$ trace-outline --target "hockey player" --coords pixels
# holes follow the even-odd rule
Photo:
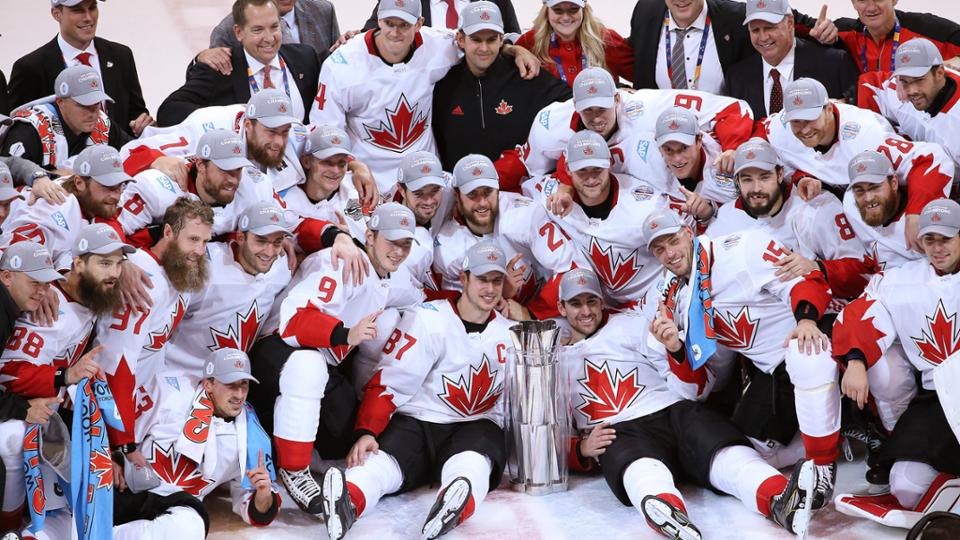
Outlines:
[[[631,134],[653,132],[659,115],[668,108],[679,107],[690,109],[696,116],[699,129],[711,135],[723,150],[735,150],[738,145],[749,138],[753,125],[752,113],[747,103],[735,99],[692,90],[672,90],[642,89],[635,92],[618,90],[612,77],[605,69],[594,67],[582,70],[574,81],[572,101],[551,104],[540,112],[520,156],[506,152],[504,157],[496,162],[503,186],[518,185],[524,176],[537,177],[556,171],[565,182],[570,183],[563,166],[559,161],[570,138],[579,131],[587,129],[597,132],[612,146],[617,146]],[[623,161],[625,156],[614,153],[614,158]]]
[[[323,503],[327,516],[327,529],[330,540],[342,539],[358,517],[371,510],[384,495],[405,492],[439,479],[441,488],[422,529],[422,538],[433,539],[458,526],[478,508],[488,492],[499,484],[506,460],[502,407],[499,402],[503,389],[502,371],[511,341],[508,329],[512,323],[496,312],[507,273],[505,253],[492,241],[487,240],[471,246],[463,260],[462,273],[463,293],[455,300],[434,300],[407,311],[384,348],[379,369],[367,386],[355,426],[359,437],[348,455],[346,472],[335,466],[326,471],[323,481]]]
[[[45,246],[50,252],[58,269],[70,268],[72,261],[72,250],[76,244],[77,236],[85,224],[94,221],[106,221],[119,231],[119,226],[115,220],[119,210],[119,200],[125,184],[132,179],[121,168],[118,151],[106,145],[94,145],[86,148],[76,156],[73,163],[75,174],[69,177],[63,185],[69,194],[62,204],[51,204],[44,200],[31,205],[24,201],[15,201],[11,208],[11,215],[3,224],[3,244],[7,245],[21,241],[30,240]]]
[[[648,184],[626,174],[613,175],[610,171],[611,156],[609,147],[600,135],[590,130],[584,130],[573,136],[567,143],[566,166],[573,180],[576,202],[567,194],[563,195],[561,218],[554,209],[551,216],[593,267],[603,285],[605,296],[612,307],[619,307],[640,301],[661,270],[661,265],[647,250],[636,229],[636,223],[655,210],[671,203],[667,197]],[[539,197],[538,204],[546,204],[553,193],[558,193],[559,181],[552,178],[544,178],[529,192]],[[678,210],[680,203],[673,201]]]
[[[204,288],[192,297],[182,321],[167,346],[165,357],[165,370],[174,372],[195,384],[203,377],[201,361],[212,351],[228,348],[248,352],[257,339],[276,298],[291,280],[291,274],[281,245],[291,234],[291,225],[280,208],[270,201],[251,204],[238,218],[237,234],[232,241],[208,243],[206,255],[210,269],[210,277]]]
[[[790,251],[777,262],[781,279],[785,281],[799,277],[818,269],[825,277],[835,298],[828,310],[836,313],[842,307],[844,298],[851,299],[859,296],[872,269],[866,261],[864,248],[844,214],[842,205],[832,194],[822,193],[807,201],[796,195],[792,184],[784,180],[784,173],[775,151],[768,142],[756,137],[740,146],[735,155],[735,179],[738,198],[723,205],[705,233],[711,237],[719,237],[749,229],[762,229]]]
[[[551,220],[542,206],[521,195],[499,191],[497,172],[489,158],[478,154],[469,154],[458,161],[453,172],[458,219],[447,220],[436,237],[434,253],[434,270],[442,278],[441,289],[461,291],[462,259],[471,246],[483,239],[494,239],[508,256],[508,279],[505,285],[504,298],[514,300],[540,318],[551,317],[556,311],[556,289],[561,274],[571,269],[580,257],[558,225]]]
[[[329,254],[323,250],[306,258],[274,309],[277,320],[277,337],[257,348],[257,372],[265,386],[257,391],[263,412],[273,410],[273,432],[280,478],[299,507],[310,514],[320,514],[322,510],[319,488],[309,469],[312,451],[323,411],[325,427],[330,432],[324,444],[340,451],[341,458],[349,447],[352,423],[356,413],[356,398],[352,386],[338,368],[354,347],[377,337],[376,319],[386,307],[408,307],[421,301],[424,297],[410,286],[410,279],[401,265],[410,251],[415,234],[415,218],[410,210],[396,203],[387,203],[375,209],[366,235],[365,254],[375,272],[358,286],[342,280],[340,271],[331,267]]]
[[[142,466],[145,461],[137,446],[133,429],[135,417],[155,406],[148,394],[155,381],[154,377],[164,366],[165,346],[182,319],[192,294],[201,290],[208,279],[209,264],[205,256],[213,220],[213,209],[197,199],[181,197],[165,212],[162,236],[154,246],[139,250],[128,258],[152,277],[153,287],[148,289],[152,307],[139,311],[127,306],[115,309],[111,316],[102,317],[97,321],[95,343],[104,346],[98,358],[116,402],[117,409],[123,421],[124,431],[108,429],[112,449],[122,452],[132,463]]]
[[[953,108],[960,97],[960,73],[944,67],[943,59],[937,47],[927,39],[918,37],[902,43],[896,50],[896,70],[892,73],[872,71],[861,76],[858,89],[858,105],[879,113],[897,126],[898,131],[916,141],[934,142],[942,145],[955,162],[960,162],[960,140],[955,135],[960,127],[960,109]]]
[[[156,540],[175,538],[186,540],[201,540],[206,537],[209,519],[202,500],[219,486],[229,484],[233,511],[249,525],[268,526],[278,514],[281,502],[279,490],[273,483],[274,473],[268,437],[246,399],[251,382],[258,382],[250,373],[250,360],[244,352],[229,347],[206,354],[205,364],[198,370],[204,375],[200,384],[176,372],[167,374],[153,392],[154,408],[139,418],[137,429],[142,436],[145,455],[153,481],[148,491],[132,492],[129,488],[117,492],[115,498],[113,539]]]
[[[709,395],[714,378],[709,365],[692,371],[677,328],[661,304],[657,318],[651,322],[635,309],[612,315],[604,310],[600,283],[592,270],[577,268],[566,274],[561,281],[559,310],[570,327],[571,336],[563,351],[568,373],[574,420],[579,437],[569,457],[574,469],[591,469],[597,460],[609,486],[623,504],[636,506],[654,529],[672,538],[701,538],[698,528],[690,522],[683,498],[673,482],[673,471],[681,472],[700,484],[738,497],[748,508],[760,512],[791,532],[803,536],[809,519],[807,494],[816,486],[813,462],[798,462],[790,480],[768,465],[731,422],[698,402]],[[640,330],[649,326],[650,334]]]
[[[787,85],[784,90],[784,110],[764,120],[757,134],[769,141],[776,150],[789,178],[796,184],[801,198],[810,199],[823,189],[831,190],[840,197],[849,182],[843,172],[856,154],[866,150],[882,152],[890,159],[910,194],[905,241],[919,251],[916,233],[918,214],[926,202],[939,197],[944,187],[951,185],[955,164],[938,144],[907,141],[897,135],[886,119],[871,111],[840,103],[831,103],[823,85],[814,79],[800,78]]]
[[[318,92],[310,113],[310,123],[344,126],[350,136],[353,151],[372,171],[382,198],[388,201],[396,189],[396,171],[405,152],[421,150],[437,153],[431,127],[433,85],[459,60],[460,52],[451,33],[423,26],[421,2],[401,0],[386,0],[378,4],[377,18],[379,26],[348,42],[333,53],[322,67]],[[535,76],[539,70],[539,60],[526,50],[518,47],[506,46],[503,53],[514,57],[521,74],[527,78]]]
[[[848,165],[849,185],[843,199],[843,209],[850,227],[863,244],[869,257],[881,269],[899,266],[908,261],[922,259],[922,253],[915,250],[904,239],[913,216],[909,215],[910,209],[915,206],[914,195],[909,189],[904,187],[901,177],[886,155],[875,151],[865,151],[854,156]],[[940,197],[947,196],[949,187],[945,184],[940,191]]]
[[[955,491],[960,473],[960,446],[956,416],[944,413],[956,405],[956,371],[959,347],[955,316],[960,306],[960,205],[948,199],[939,199],[926,204],[920,216],[919,233],[925,256],[873,276],[863,295],[845,308],[838,319],[833,334],[834,355],[847,367],[842,380],[842,390],[862,408],[872,395],[885,426],[893,432],[881,452],[881,460],[893,466],[890,472],[890,494],[875,496],[841,495],[835,500],[839,511],[887,524],[908,528],[925,513],[940,510],[957,512]],[[951,490],[953,494],[945,500],[939,495]],[[916,388],[917,371],[921,382],[921,389]]]
[[[73,258],[71,268],[64,276],[54,271],[49,253],[44,247],[32,242],[21,242],[8,248],[0,262],[0,268],[11,271],[24,272],[33,280],[53,283],[51,288],[59,302],[60,316],[53,326],[42,326],[26,313],[18,319],[12,335],[0,357],[0,379],[5,390],[34,401],[43,400],[54,411],[66,396],[66,388],[98,372],[97,349],[84,354],[97,317],[107,315],[122,305],[118,285],[122,260],[135,249],[123,243],[115,230],[104,224],[91,224],[82,228],[72,249]],[[5,530],[19,525],[25,496],[23,443],[27,423],[20,420],[10,420],[0,424],[1,456],[5,470],[2,522],[0,527]],[[69,512],[62,515],[50,516],[47,525],[48,533],[55,531],[68,532],[62,537],[68,538],[72,521]],[[57,482],[52,468],[42,467],[46,482],[52,486]],[[47,509],[54,510],[62,499],[48,503]]]
[[[747,230],[735,234],[711,238],[704,236],[695,237],[691,229],[683,225],[676,214],[665,209],[650,214],[643,223],[643,233],[650,250],[665,267],[666,273],[661,281],[663,302],[672,312],[672,317],[685,332],[684,344],[688,360],[704,354],[708,346],[720,346],[745,356],[762,372],[770,374],[785,370],[794,386],[796,413],[807,458],[816,463],[817,484],[811,509],[816,510],[828,503],[832,494],[839,451],[840,396],[837,385],[837,366],[830,356],[827,337],[816,326],[830,299],[829,288],[818,270],[784,282],[779,279],[777,263],[788,251],[765,231]],[[753,426],[740,426],[752,436]],[[686,305],[687,314],[677,307]]]

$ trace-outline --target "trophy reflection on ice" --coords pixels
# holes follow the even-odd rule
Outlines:
[[[554,321],[526,321],[509,328],[514,345],[510,352],[510,360],[506,372],[506,392],[505,413],[507,418],[508,474],[516,489],[536,496],[566,490],[568,477],[567,456],[571,427],[568,407],[567,382],[561,359],[559,342],[560,330]]]

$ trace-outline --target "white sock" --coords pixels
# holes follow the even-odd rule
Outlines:
[[[446,488],[455,478],[462,476],[470,480],[472,491],[471,495],[474,500],[474,511],[478,507],[485,497],[489,489],[490,477],[492,470],[491,460],[486,456],[474,451],[464,451],[451,456],[443,465],[441,473],[441,489]]]
[[[709,474],[709,478],[711,485],[720,490],[736,497],[748,508],[759,513],[757,497],[760,486],[771,477],[781,477],[780,473],[765,462],[761,456],[751,447],[738,445],[724,448],[718,451],[712,459]]]
[[[364,464],[347,469],[345,476],[346,481],[355,485],[363,493],[365,501],[363,512],[367,512],[376,505],[382,496],[398,491],[402,485],[403,477],[399,464],[394,457],[380,449],[378,453],[368,453]]]
[[[665,494],[672,495],[682,503],[682,496],[675,486],[673,475],[667,466],[661,461],[650,458],[642,458],[628,465],[623,475],[623,485],[629,499],[635,508],[641,511],[643,498],[649,495],[658,495]]]

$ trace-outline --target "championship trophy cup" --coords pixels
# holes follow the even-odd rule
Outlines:
[[[525,321],[510,328],[514,346],[510,351],[511,360],[506,371],[505,411],[507,419],[508,474],[515,488],[528,494],[541,495],[566,490],[568,477],[567,458],[571,427],[568,407],[567,378],[560,359],[559,330],[554,321]]]

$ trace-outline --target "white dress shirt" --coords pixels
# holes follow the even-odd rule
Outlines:
[[[298,28],[295,19],[295,9],[291,9],[287,14],[281,17],[281,24],[285,26],[291,38],[290,43],[300,43],[300,37]]]
[[[299,93],[293,73],[288,72],[287,77],[289,89],[289,95],[293,108],[293,116],[298,119],[304,118],[305,112],[302,98]],[[264,89],[264,65],[254,58],[246,51],[244,52],[248,66],[252,71],[259,90]],[[281,70],[279,55],[276,55],[271,62],[270,78],[274,88],[285,91],[283,70]],[[251,86],[251,93],[254,93],[254,88]]]
[[[446,0],[430,0],[431,20],[431,27],[443,29],[447,29],[446,22],[446,18],[448,6]],[[455,0],[456,9],[458,14],[469,4],[469,0]]]
[[[700,45],[705,27],[708,9],[708,5],[704,2],[704,7],[697,19],[690,25],[684,41],[685,69],[689,88],[721,95],[724,84],[722,67],[719,60],[715,38],[715,28],[711,27],[704,54],[701,70],[701,74],[697,87],[693,87]],[[657,86],[662,89],[670,89],[672,85],[667,69],[665,31],[661,26],[661,33],[658,46],[656,69],[656,78]],[[678,28],[670,16],[669,32],[674,32],[671,36],[671,46],[676,47],[677,35],[674,31]]]
[[[773,86],[773,79],[770,75],[771,70],[776,68],[779,73],[781,88],[785,89],[788,84],[793,81],[794,63],[795,56],[796,40],[793,44],[788,52],[777,66],[772,66],[764,59],[762,59],[764,88],[764,106],[769,115],[770,105],[770,97]]]
[[[81,53],[86,52],[91,54],[89,60],[90,64],[98,73],[101,77],[101,81],[103,79],[98,55],[92,40],[87,48],[83,50],[77,49],[65,41],[62,36],[58,34],[57,41],[65,61],[65,67],[71,67],[82,63],[75,58]]]

